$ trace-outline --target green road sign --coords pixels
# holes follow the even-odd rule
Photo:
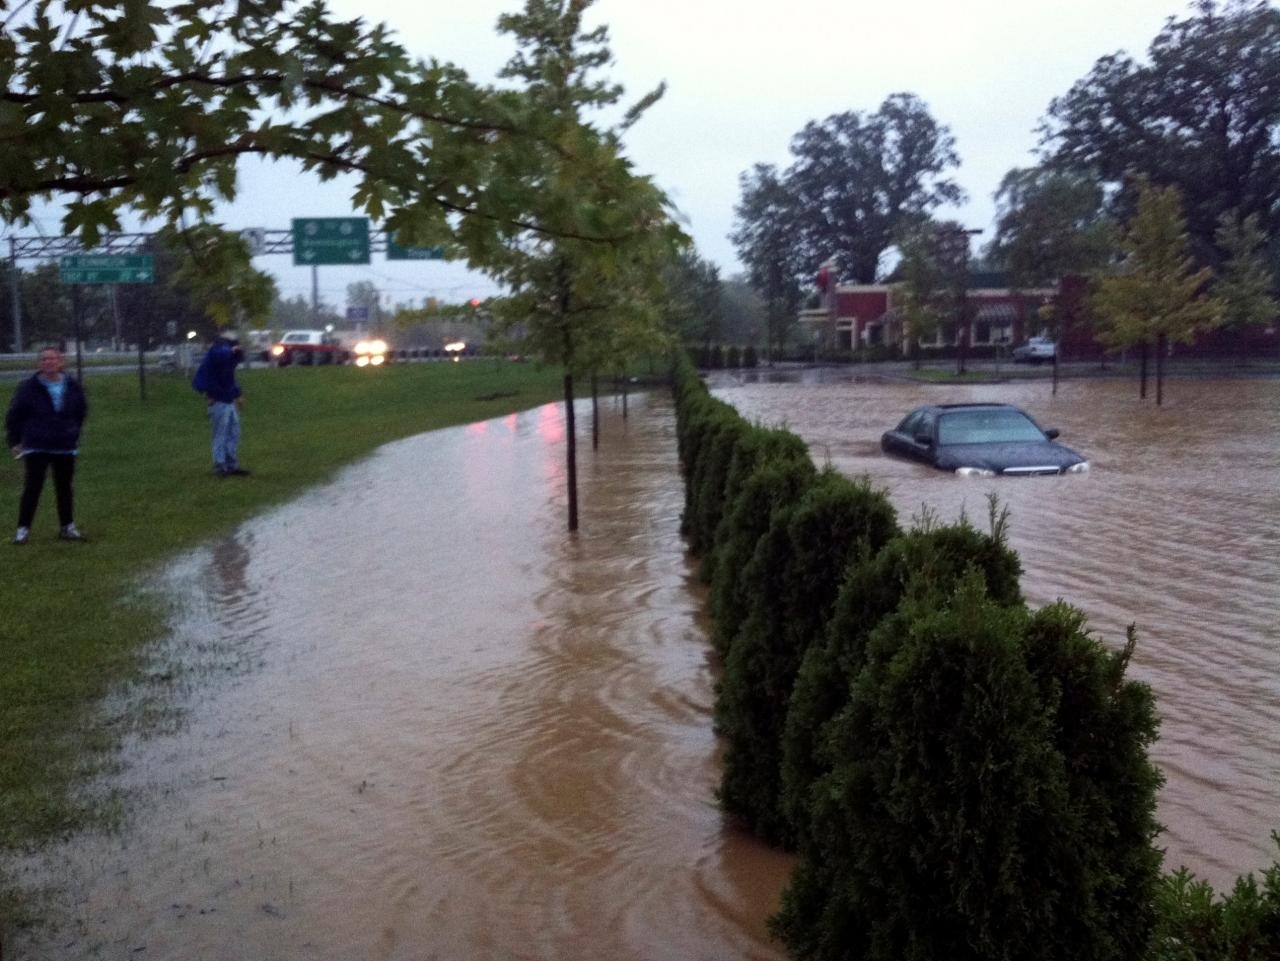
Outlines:
[[[154,255],[142,255],[71,255],[60,258],[59,269],[60,278],[64,283],[79,284],[154,283]]]
[[[426,247],[402,246],[388,233],[387,240],[387,259],[399,261],[408,260],[444,260],[444,249],[438,246]]]
[[[370,264],[369,222],[367,218],[296,218],[292,220],[294,264],[301,266],[317,265]]]

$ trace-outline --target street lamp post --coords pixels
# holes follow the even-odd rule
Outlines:
[[[957,373],[963,375],[966,371],[966,350],[970,326],[968,317],[967,294],[969,279],[969,237],[983,234],[982,228],[962,228],[957,226],[956,231],[963,242],[961,262],[961,282],[957,336]]]

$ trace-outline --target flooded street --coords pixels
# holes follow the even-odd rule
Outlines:
[[[161,580],[187,603],[155,665],[185,712],[177,732],[129,742],[120,784],[137,815],[119,837],[81,839],[27,867],[22,879],[67,891],[63,925],[10,948],[21,958],[457,959],[770,959],[782,957],[765,933],[790,861],[725,825],[713,798],[720,770],[711,725],[712,680],[700,595],[677,530],[683,502],[670,400],[633,396],[628,421],[605,402],[600,452],[591,454],[589,420],[579,408],[582,533],[574,540],[563,532],[563,418],[557,406],[393,443],[321,488],[181,560]]]
[[[670,401],[664,393],[631,399],[629,420],[605,402],[600,452],[592,454],[585,406],[579,421],[583,532],[575,540],[563,532],[563,419],[557,406],[392,443],[323,486],[177,561],[153,586],[180,601],[171,638],[154,656],[151,680],[107,707],[129,718],[148,704],[176,704],[181,723],[126,743],[120,772],[104,789],[124,791],[132,817],[120,835],[79,839],[21,867],[23,883],[60,889],[61,925],[5,947],[23,959],[556,959],[781,959],[765,930],[791,862],[725,824],[713,799],[720,772],[711,714],[713,679],[700,590],[677,530],[683,501]],[[1133,673],[1156,688],[1163,725],[1155,756],[1168,778],[1159,806],[1169,867],[1184,863],[1220,887],[1274,860],[1268,836],[1280,821],[1280,381],[1172,382],[1164,409],[1137,400],[1133,382],[1068,381],[1054,399],[1045,383],[954,388],[811,374],[798,383],[724,376],[712,386],[750,418],[786,425],[809,442],[815,459],[886,485],[905,525],[925,507],[950,521],[963,511],[983,527],[991,489],[1012,512],[1011,539],[1024,564],[1024,589],[1033,605],[1063,597],[1082,608],[1108,643],[1136,620],[1141,634]],[[961,479],[880,455],[878,434],[914,405],[934,401],[997,400],[1020,404],[1093,460],[1091,475],[1001,482]]]
[[[1131,674],[1153,685],[1163,726],[1153,754],[1167,778],[1159,806],[1168,869],[1184,864],[1223,890],[1241,873],[1271,865],[1278,855],[1269,833],[1280,828],[1280,380],[1170,380],[1163,408],[1139,399],[1136,380],[1066,380],[1054,398],[1047,382],[960,386],[856,381],[850,373],[814,371],[788,383],[770,382],[769,375],[724,376],[712,382],[716,393],[752,419],[789,428],[807,441],[816,462],[828,461],[850,476],[865,473],[887,489],[904,525],[926,505],[947,521],[964,513],[985,530],[989,491],[1011,510],[1011,543],[1023,560],[1023,591],[1034,606],[1062,598],[1085,610],[1096,633],[1109,643],[1121,644],[1126,625],[1136,621],[1140,637]],[[1079,477],[1011,479],[958,478],[918,464],[886,458],[879,450],[879,436],[918,404],[981,401],[1017,403],[1092,461],[1092,473]]]

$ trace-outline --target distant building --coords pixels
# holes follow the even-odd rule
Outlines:
[[[1016,290],[1008,284],[1006,275],[998,273],[972,273],[966,290],[967,312],[972,322],[967,345],[974,348],[1021,345],[1030,337],[1047,332],[1040,308],[1052,305],[1064,323],[1059,339],[1062,355],[1075,359],[1102,359],[1108,350],[1096,340],[1086,302],[1087,280],[1079,276],[1066,277],[1058,286]],[[900,285],[892,283],[861,285],[830,282],[830,270],[818,275],[819,305],[800,311],[798,318],[803,339],[832,351],[849,351],[859,348],[886,347],[905,356],[910,348],[910,335],[900,309]],[[1280,356],[1280,318],[1268,326],[1256,326],[1241,333],[1218,330],[1206,332],[1191,345],[1170,345],[1170,355],[1186,357],[1245,356],[1262,358]],[[934,339],[921,344],[928,349],[956,346],[958,333],[952,324],[944,324]]]
[[[898,284],[876,284],[868,285],[830,284],[824,292],[820,281],[820,305],[800,312],[799,321],[809,340],[838,351],[866,347],[886,346],[906,352],[909,345],[909,332],[894,297],[900,297]],[[974,347],[1017,344],[1039,333],[1043,324],[1038,312],[1041,307],[1054,301],[1058,293],[1057,288],[1011,289],[1003,275],[986,273],[971,274],[966,294],[968,315],[971,319],[969,344]],[[938,333],[935,339],[923,345],[942,347],[956,342],[953,330]]]

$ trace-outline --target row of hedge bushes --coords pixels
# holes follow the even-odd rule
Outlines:
[[[714,715],[726,746],[720,803],[759,836],[799,852],[798,865],[772,926],[794,957],[805,959],[1071,959],[1280,958],[1280,867],[1266,874],[1261,890],[1250,877],[1224,902],[1185,874],[1162,879],[1154,808],[1161,776],[1147,757],[1158,723],[1150,688],[1125,677],[1135,640],[1112,652],[1087,633],[1084,614],[1063,603],[1029,611],[1019,590],[1020,560],[1004,541],[1006,517],[992,500],[989,532],[924,516],[912,530],[902,530],[891,503],[870,482],[816,469],[803,442],[792,433],[749,423],[706,390],[688,358],[679,358],[676,372],[677,438],[687,486],[683,529],[710,589],[714,647],[724,661]]]

